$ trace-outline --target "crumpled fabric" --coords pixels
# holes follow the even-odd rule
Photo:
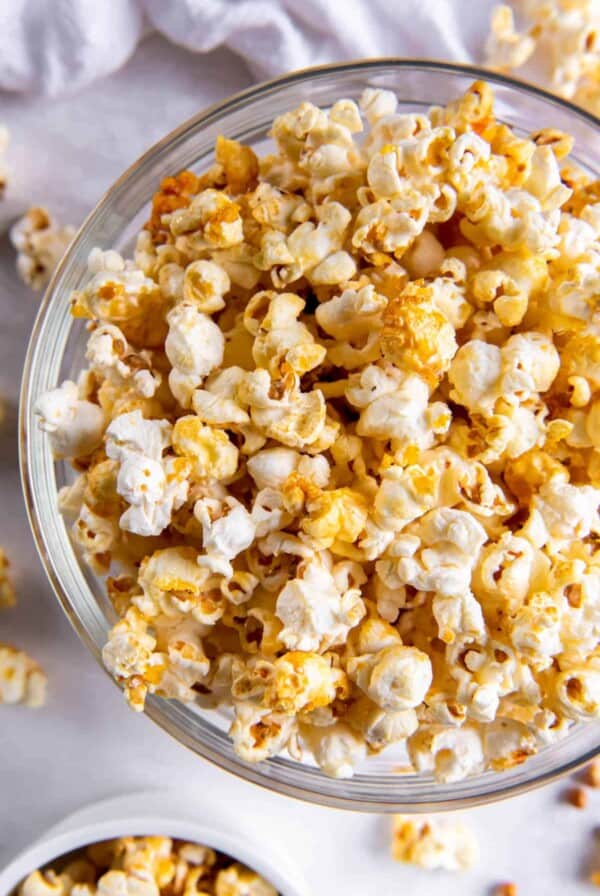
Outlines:
[[[121,67],[133,52],[138,42],[150,30],[160,31],[168,40],[199,53],[226,46],[244,58],[256,77],[266,78],[299,68],[338,61],[377,56],[421,57],[460,62],[480,62],[495,0],[479,0],[467,4],[464,0],[261,0],[5,0],[0,3],[0,89],[56,95],[75,91]]]

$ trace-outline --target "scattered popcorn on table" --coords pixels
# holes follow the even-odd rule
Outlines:
[[[205,846],[161,836],[127,837],[92,844],[60,864],[60,870],[49,868],[34,871],[21,883],[17,896],[277,896],[277,890],[256,872]]]
[[[1,547],[0,549],[0,608],[6,608],[14,606],[16,601],[15,588],[10,573],[10,564],[5,552]]]
[[[46,676],[40,668],[26,653],[8,645],[0,643],[0,703],[13,704],[22,703],[31,708],[39,708],[45,703],[46,695]]]
[[[399,862],[411,864],[427,870],[461,871],[470,868],[477,861],[479,853],[478,843],[474,833],[459,820],[434,816],[412,815],[397,815],[393,818],[392,841],[392,857]]]
[[[53,219],[46,208],[40,207],[31,207],[22,218],[13,225],[10,231],[10,239],[17,252],[17,270],[21,279],[34,290],[38,291],[45,287],[75,234],[76,230],[70,226],[60,226]]]
[[[595,115],[600,114],[600,9],[597,0],[526,0],[516,5],[523,15],[524,29],[520,32],[515,26],[513,9],[507,5],[497,6],[492,13],[491,29],[486,48],[486,62],[490,67],[507,72],[518,69],[533,57],[541,59],[550,70],[550,90],[586,108]]]
[[[342,99],[327,111],[306,101],[273,122],[274,153],[259,159],[252,150],[224,138],[217,140],[215,165],[203,175],[183,171],[162,181],[130,262],[113,251],[92,250],[87,284],[72,296],[73,315],[88,322],[87,369],[37,400],[37,411],[56,457],[71,459],[78,478],[61,491],[60,504],[86,562],[103,575],[119,620],[110,633],[103,659],[137,711],[150,694],[230,708],[233,748],[247,761],[259,761],[286,750],[341,779],[381,750],[394,746],[415,771],[449,783],[483,771],[512,769],[581,722],[600,719],[600,315],[596,307],[600,280],[600,210],[598,182],[568,175],[572,138],[551,128],[520,137],[496,119],[490,86],[478,81],[457,101],[424,114],[401,114],[393,93],[368,88],[358,103]],[[407,854],[458,865],[463,858],[447,858],[435,831],[406,821]],[[510,34],[511,20],[503,13],[496,28]]]

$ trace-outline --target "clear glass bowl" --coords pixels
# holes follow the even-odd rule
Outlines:
[[[497,115],[521,134],[549,125],[575,135],[574,159],[582,166],[600,175],[599,121],[578,108],[524,83],[469,67],[410,60],[383,59],[314,69],[292,74],[248,90],[199,114],[156,144],[113,185],[87,219],[57,271],[43,301],[29,344],[22,386],[20,436],[22,478],[31,525],[44,566],[58,598],[78,634],[99,662],[113,614],[102,584],[80,561],[57,509],[57,490],[69,479],[68,465],[53,462],[46,436],[39,429],[32,410],[38,396],[78,370],[83,362],[84,334],[82,323],[72,320],[69,311],[69,294],[86,281],[86,259],[93,246],[128,251],[146,216],[149,202],[162,178],[185,168],[203,171],[212,163],[214,141],[219,134],[250,144],[260,152],[267,146],[267,132],[274,117],[306,100],[326,107],[341,97],[357,98],[366,86],[388,87],[397,93],[401,111],[421,112],[434,104],[445,104],[460,95],[475,78],[484,78],[495,87]],[[585,763],[600,751],[600,723],[576,727],[564,741],[545,749],[520,766],[502,773],[487,773],[445,786],[426,776],[399,774],[393,753],[370,758],[351,780],[333,780],[315,768],[281,757],[251,766],[235,755],[221,714],[154,697],[148,701],[146,712],[159,725],[192,750],[242,778],[291,796],[330,806],[375,812],[440,810],[488,802],[538,786]]]

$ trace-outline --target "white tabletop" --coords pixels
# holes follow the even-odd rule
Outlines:
[[[78,94],[55,101],[0,94],[0,119],[11,131],[10,163],[13,170],[6,198],[0,205],[0,390],[10,401],[8,418],[0,432],[0,539],[14,563],[20,595],[19,607],[0,616],[0,640],[18,643],[40,661],[49,675],[49,702],[43,710],[0,707],[0,864],[67,813],[97,799],[146,788],[166,787],[196,799],[200,814],[205,800],[217,800],[262,832],[265,848],[278,841],[302,869],[314,893],[335,896],[410,894],[481,896],[497,881],[516,880],[520,896],[574,896],[591,890],[584,879],[600,807],[600,791],[590,792],[587,811],[578,811],[560,800],[566,784],[552,786],[500,804],[468,812],[465,819],[479,832],[482,854],[478,867],[463,875],[423,872],[395,864],[389,857],[389,821],[385,818],[334,811],[294,802],[238,780],[194,756],[147,720],[129,710],[117,689],[82,646],[63,615],[47,583],[29,532],[18,478],[16,450],[16,407],[23,357],[39,298],[18,282],[5,228],[31,204],[46,204],[67,223],[78,224],[103,191],[150,144],[204,106],[251,83],[243,63],[225,50],[198,57],[150,36],[123,70]]]

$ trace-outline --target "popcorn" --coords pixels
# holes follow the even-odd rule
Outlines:
[[[198,559],[200,564],[215,572],[219,572],[226,576],[231,576],[233,572],[230,561],[252,544],[255,536],[255,525],[251,515],[240,502],[233,498],[226,498],[222,505],[216,499],[206,498],[198,500],[194,506],[194,514],[202,525],[203,546],[206,554]]]
[[[377,652],[358,657],[348,663],[348,673],[373,701],[384,710],[393,711],[407,710],[416,707],[422,703],[431,684],[432,678],[431,662],[426,654],[416,648],[399,645],[394,645]]]
[[[81,850],[66,865],[62,862],[60,873],[53,868],[32,871],[18,889],[19,896],[133,896],[159,896],[174,893],[193,896],[278,896],[275,888],[257,873],[229,857],[200,844],[156,836],[133,837],[129,836],[92,844]]]
[[[540,0],[529,0],[524,9],[527,30],[520,32],[515,29],[512,10],[506,5],[497,6],[493,11],[491,23],[491,32],[486,45],[486,64],[504,71],[518,69],[530,59],[543,58],[550,71],[550,86],[553,91],[586,107],[593,113],[597,113],[599,76],[598,69],[598,35],[599,15],[595,4],[588,1],[565,4],[555,0],[544,2]]]
[[[355,768],[366,755],[366,749],[364,741],[345,724],[339,722],[323,728],[313,726],[309,729],[304,731],[304,737],[311,750],[318,765],[328,776],[339,779],[344,779],[352,776]]]
[[[428,816],[395,815],[393,821],[392,846],[392,856],[396,861],[410,864],[429,870],[461,871],[470,868],[477,860],[479,851],[477,841],[472,831],[458,820]]]
[[[10,564],[5,552],[1,547],[0,549],[0,608],[8,608],[14,606],[16,602],[15,590],[10,571]]]
[[[204,378],[222,363],[224,348],[224,338],[220,329],[207,315],[196,309],[195,305],[181,303],[171,310],[167,316],[169,329],[165,344],[165,351],[172,367],[169,377],[169,385],[175,397],[183,407],[189,407],[194,389],[201,385]]]
[[[121,516],[120,525],[123,530],[146,536],[159,535],[169,524],[173,511],[182,506],[187,496],[189,485],[186,477],[190,474],[186,462],[170,457],[163,459],[162,450],[170,444],[172,428],[167,421],[144,420],[139,409],[115,418],[106,430],[105,445],[107,456],[119,462],[116,490],[130,506]]]
[[[77,379],[41,397],[37,408],[57,456],[71,459],[79,477],[61,492],[60,503],[87,564],[107,578],[107,593],[117,615],[103,657],[134,709],[141,710],[148,694],[233,710],[232,746],[245,761],[262,761],[286,749],[293,759],[310,758],[327,774],[347,778],[366,757],[396,743],[415,771],[445,782],[513,766],[597,714],[597,654],[600,641],[600,316],[600,189],[570,161],[573,138],[549,127],[521,137],[495,118],[492,89],[478,81],[457,101],[421,114],[400,114],[394,93],[368,87],[358,103],[341,97],[325,111],[306,101],[272,122],[273,153],[259,159],[249,147],[219,137],[213,167],[202,176],[185,171],[161,183],[131,262],[110,250],[90,253],[88,282],[72,298],[72,313],[89,321],[86,366]],[[594,34],[586,5],[572,10],[531,0],[529,11],[548,35],[567,29],[565,80],[592,97]],[[510,67],[537,41],[537,31],[522,36],[506,11],[496,14],[493,50]],[[190,893],[212,885],[216,871],[188,878]],[[232,872],[226,886],[254,886]]]
[[[47,392],[36,401],[35,412],[40,419],[40,428],[49,434],[50,443],[55,458],[75,458],[88,455],[100,444],[105,426],[104,413],[97,405],[80,397],[79,389],[74,382],[67,380],[59,387]]]
[[[434,385],[439,377],[447,370],[457,349],[453,328],[443,313],[436,308],[432,301],[431,287],[421,286],[417,282],[406,287],[404,291],[388,305],[384,313],[384,324],[381,334],[381,345],[383,357],[404,370],[423,376],[426,382]]]
[[[280,638],[288,650],[324,650],[344,642],[349,630],[359,622],[366,612],[358,588],[340,588],[335,576],[323,562],[310,558],[298,566],[298,575],[284,586],[277,599],[276,614],[284,626]]]
[[[0,703],[11,704],[21,703],[31,708],[39,708],[45,704],[47,679],[40,667],[24,652],[5,644],[0,644]]]
[[[45,287],[75,234],[75,228],[69,226],[61,227],[56,224],[46,209],[42,207],[33,207],[10,228],[10,239],[17,252],[17,270],[20,278],[35,291]]]

